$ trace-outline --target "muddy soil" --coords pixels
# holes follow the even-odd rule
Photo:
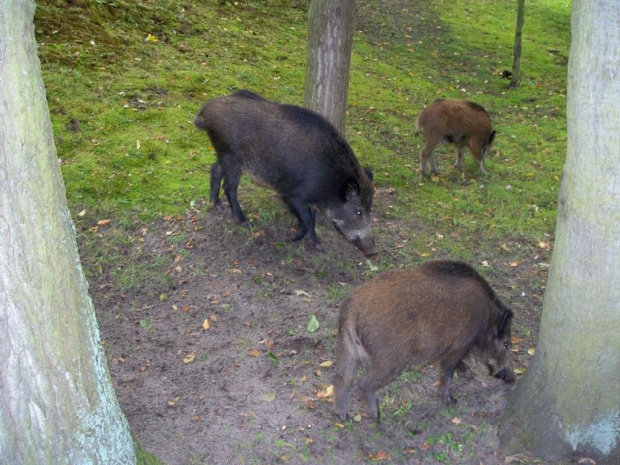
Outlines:
[[[134,231],[105,228],[95,232],[98,250],[108,250],[115,260],[93,260],[90,252],[82,250],[109,365],[119,402],[138,440],[167,464],[316,463],[351,464],[383,459],[387,463],[498,463],[496,430],[510,386],[488,376],[483,366],[475,366],[476,377],[472,381],[455,378],[453,388],[458,404],[446,408],[436,395],[436,367],[416,367],[379,392],[383,423],[377,427],[367,416],[355,394],[348,408],[355,420],[343,424],[335,417],[329,388],[334,370],[334,351],[339,305],[349,291],[381,269],[417,265],[429,254],[404,253],[403,239],[417,234],[436,235],[427,226],[389,217],[389,205],[395,200],[393,189],[378,189],[375,200],[373,224],[381,254],[370,262],[319,216],[317,231],[326,251],[319,252],[289,241],[296,223],[283,206],[278,206],[274,217],[264,219],[248,211],[255,227],[248,229],[236,225],[229,211],[218,212],[203,205],[183,217],[167,218]],[[531,357],[526,351],[534,345],[549,252],[527,243],[472,244],[480,258],[474,262],[507,304],[515,310],[515,367],[524,368]],[[437,243],[432,258],[454,258]],[[519,248],[521,260],[515,267],[507,251]],[[308,325],[313,316],[320,325],[314,332]]]

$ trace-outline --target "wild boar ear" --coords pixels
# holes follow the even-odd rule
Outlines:
[[[370,167],[364,167],[364,170],[366,174],[371,181],[373,181],[373,177],[374,177],[372,170]]]
[[[513,313],[510,309],[505,310],[505,311],[501,321],[499,325],[498,332],[498,338],[503,338],[505,332],[510,322],[513,317]]]
[[[355,179],[350,178],[341,185],[340,192],[340,197],[343,202],[347,202],[351,201],[352,197],[359,195],[360,189],[359,185]]]

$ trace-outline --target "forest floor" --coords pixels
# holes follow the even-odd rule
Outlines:
[[[137,439],[167,464],[242,463],[326,463],[345,464],[366,462],[492,464],[505,462],[497,453],[497,427],[511,386],[487,375],[485,367],[476,365],[476,377],[470,381],[455,377],[453,388],[459,403],[448,408],[439,401],[435,385],[437,375],[435,366],[418,367],[406,373],[388,387],[380,390],[382,422],[378,427],[367,417],[355,394],[348,409],[356,420],[343,424],[334,414],[329,388],[333,372],[334,351],[339,305],[349,291],[375,273],[377,268],[322,219],[317,230],[326,251],[321,253],[287,241],[295,225],[293,218],[285,215],[283,221],[262,223],[249,230],[237,226],[229,213],[200,208],[182,217],[167,218],[129,234],[110,228],[97,231],[99,245],[119,257],[115,270],[104,269],[90,285],[118,399]],[[494,271],[486,278],[517,315],[512,349],[516,371],[523,373],[532,355],[550,252],[534,243],[478,243],[480,262],[491,263]],[[379,188],[375,198],[373,225],[382,259],[402,268],[397,248],[412,235],[428,233],[425,226],[414,221],[394,220],[387,215],[394,192]],[[151,278],[142,277],[130,291],[117,292],[112,275],[126,266],[156,267],[158,259],[171,257],[164,274]],[[525,455],[507,459],[505,463],[531,463],[536,458]],[[509,250],[519,248],[523,259],[517,264],[511,262]],[[437,240],[434,258],[451,258]],[[307,325],[313,315],[320,327],[311,333]],[[127,238],[120,247],[119,234]]]

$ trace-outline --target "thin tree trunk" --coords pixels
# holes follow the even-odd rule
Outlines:
[[[305,89],[305,106],[323,115],[344,135],[347,103],[350,63],[354,26],[354,0],[311,0],[309,15],[308,56]]]
[[[572,0],[572,41],[570,54],[568,96],[568,150],[559,198],[555,245],[544,303],[538,346],[530,368],[510,398],[506,417],[501,429],[502,451],[507,454],[528,451],[551,460],[573,456],[591,458],[599,465],[620,463],[620,142],[620,3],[616,0]]]
[[[517,14],[516,30],[515,35],[512,73],[510,87],[514,88],[519,85],[520,75],[522,47],[522,31],[524,23],[525,0],[517,0],[518,9]]]
[[[126,464],[135,463],[135,453],[128,426],[115,397],[103,352],[99,345],[99,334],[93,307],[78,255],[74,226],[67,207],[64,187],[56,154],[36,46],[33,23],[35,3],[27,0],[0,0],[0,462],[8,464],[51,464]]]

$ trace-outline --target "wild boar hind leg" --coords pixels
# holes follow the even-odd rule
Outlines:
[[[219,210],[224,210],[220,200],[219,195],[223,173],[221,166],[219,162],[215,162],[211,167],[210,190],[210,199],[212,204]]]
[[[241,175],[241,171],[240,167],[232,166],[228,166],[226,167],[222,166],[224,181],[223,189],[227,197],[232,211],[237,221],[248,228],[250,224],[243,212],[239,203],[237,193]]]
[[[430,169],[433,174],[438,174],[438,170],[436,164],[434,151],[440,141],[440,138],[430,134],[428,135],[424,134],[425,142],[423,147],[420,153],[420,167],[422,176],[428,176],[429,174],[427,167],[430,161]]]

